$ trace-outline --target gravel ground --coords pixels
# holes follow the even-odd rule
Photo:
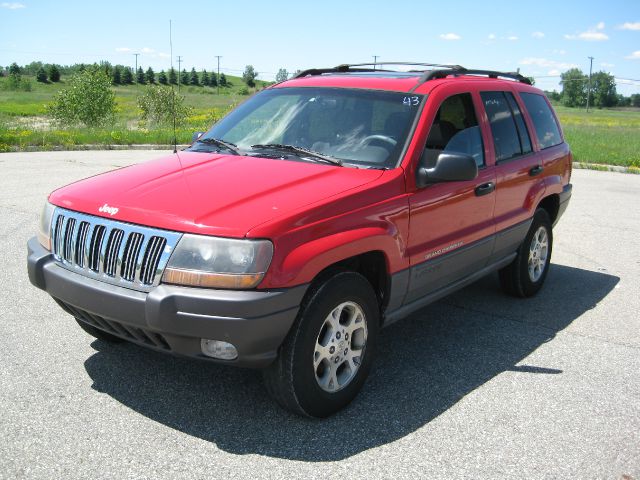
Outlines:
[[[35,233],[39,213],[47,193],[56,187],[100,172],[158,156],[158,151],[0,153],[0,169],[4,177],[0,191],[0,282],[2,286],[0,336],[0,478],[445,478],[522,478],[640,479],[640,208],[640,176],[582,170],[573,171],[574,195],[568,210],[556,229],[553,262],[545,287],[535,299],[519,300],[502,295],[492,275],[384,330],[376,363],[363,392],[350,407],[326,421],[304,420],[280,410],[266,395],[259,372],[209,365],[151,352],[129,344],[110,345],[90,338],[43,292],[30,285],[25,268],[26,240]]]

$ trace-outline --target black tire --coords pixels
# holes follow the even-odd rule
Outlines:
[[[265,385],[272,398],[284,408],[300,415],[323,418],[335,413],[351,402],[363,386],[372,364],[379,327],[379,308],[376,296],[370,283],[362,275],[352,272],[340,272],[311,288],[302,305],[297,318],[282,346],[277,359],[264,372]],[[356,320],[349,321],[350,316],[363,319],[366,328],[360,327],[352,332],[351,339],[345,338],[345,330],[335,332],[329,325],[329,315],[342,306],[339,322],[342,326],[343,318],[351,324],[363,325]],[[359,362],[353,361],[355,369],[351,369],[351,364],[344,358],[352,352],[360,352]],[[322,357],[318,352],[318,345],[326,341],[326,348]],[[321,388],[318,375],[326,379],[335,378],[336,382],[327,379],[325,386]],[[341,387],[339,379],[340,374],[347,379]],[[341,372],[332,377],[331,371]],[[330,351],[333,355],[328,357]]]
[[[543,209],[538,209],[535,213],[531,226],[523,242],[518,249],[516,257],[513,262],[499,271],[499,276],[502,289],[509,294],[518,297],[530,297],[536,294],[543,285],[548,273],[551,258],[553,241],[552,225],[548,213]],[[540,264],[541,268],[534,273],[530,273],[529,268],[529,257],[532,246],[535,242],[536,235],[540,233],[540,229],[544,229],[547,239],[546,256],[545,261]]]
[[[80,320],[75,319],[78,324],[85,332],[94,337],[100,340],[111,343],[119,343],[123,341],[122,339],[109,333],[95,327]]]

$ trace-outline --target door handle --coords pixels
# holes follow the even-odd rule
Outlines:
[[[484,184],[480,185],[475,188],[475,195],[478,196],[482,196],[490,193],[494,191],[495,189],[495,185],[493,182],[489,182]]]
[[[544,169],[542,166],[539,165],[534,167],[529,170],[529,175],[532,176],[536,176],[541,173],[542,173]]]

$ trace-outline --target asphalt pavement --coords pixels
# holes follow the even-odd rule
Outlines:
[[[565,215],[554,230],[555,240],[551,269],[543,290],[533,299],[519,300],[501,294],[496,276],[490,276],[414,314],[383,331],[374,368],[364,389],[350,407],[325,421],[303,419],[280,410],[267,396],[259,372],[196,362],[152,352],[127,343],[112,345],[90,338],[45,293],[30,285],[26,272],[26,242],[36,231],[39,214],[48,192],[72,181],[164,154],[157,151],[92,151],[0,154],[0,288],[0,478],[323,478],[529,479],[554,478],[607,479],[640,478],[640,179],[640,175],[574,170],[573,197]]]

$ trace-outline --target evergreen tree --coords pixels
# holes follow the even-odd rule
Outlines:
[[[210,79],[209,75],[206,70],[207,69],[203,69],[202,74],[201,72],[201,77],[200,81],[203,86],[209,86],[210,84]]]
[[[190,74],[189,83],[194,86],[199,86],[200,84],[197,72],[196,73],[195,67],[193,67]]]
[[[148,84],[155,84],[155,74],[152,68],[150,67],[149,66],[145,74],[145,79]]]
[[[214,72],[211,73],[210,78],[209,85],[212,87],[217,87],[218,83],[218,78],[216,73]]]
[[[43,83],[47,83],[47,75],[43,67],[41,66],[38,70],[36,74],[36,77],[37,81]]]
[[[122,68],[120,65],[116,65],[113,69],[112,73],[112,77],[111,81],[113,85],[121,85],[122,83]]]
[[[60,81],[61,74],[59,69],[57,65],[53,64],[49,68],[48,72],[48,76],[50,81],[55,83]]]
[[[176,72],[174,68],[173,67],[169,70],[168,79],[169,84],[176,85],[177,83],[178,77]]]
[[[122,76],[122,83],[125,85],[131,85],[133,82],[133,75],[132,71],[130,67],[125,67]]]
[[[168,83],[167,75],[165,74],[164,70],[161,70],[160,74],[159,72],[158,82],[162,85],[167,85]]]
[[[225,87],[229,85],[226,77],[224,73],[221,73],[220,75],[219,82],[220,86]]]
[[[136,75],[136,80],[138,84],[145,84],[145,76],[142,67],[138,67],[138,69]]]
[[[184,85],[188,85],[190,80],[189,75],[186,70],[184,68],[181,74],[180,83]]]
[[[21,68],[16,64],[18,63],[14,62],[10,65],[9,70],[9,75],[20,75],[21,73]]]

